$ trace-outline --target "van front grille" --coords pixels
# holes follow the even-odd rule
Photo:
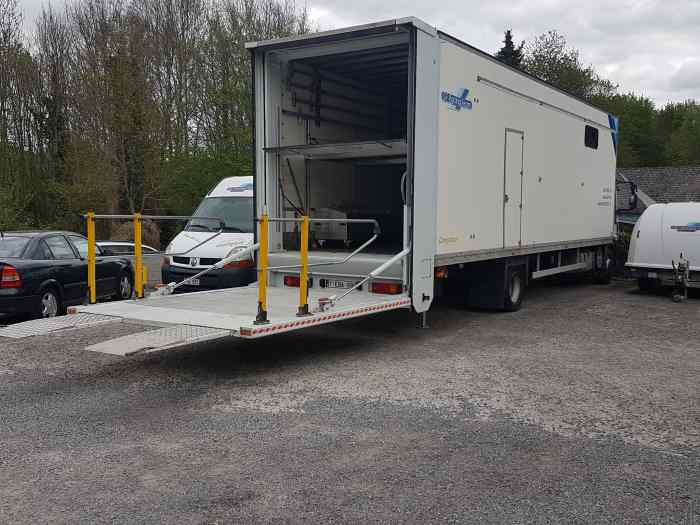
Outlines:
[[[216,264],[222,260],[219,258],[201,258],[197,261],[199,266],[212,266]],[[179,264],[186,265],[190,265],[190,257],[174,256],[173,258],[173,262]]]

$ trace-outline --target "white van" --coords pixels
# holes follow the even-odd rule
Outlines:
[[[188,222],[184,230],[176,236],[166,249],[162,269],[163,283],[180,282],[198,273],[237,251],[242,251],[254,242],[254,207],[253,176],[233,177],[224,179],[208,193],[192,215],[196,217],[221,219],[224,223],[223,233],[192,251],[188,251],[217,233],[221,226],[215,221],[194,219]],[[239,261],[233,262],[220,269],[208,273],[197,280],[192,281],[178,289],[184,291],[199,291],[208,289],[227,288],[247,285],[256,280],[255,264],[252,257],[248,256]]]

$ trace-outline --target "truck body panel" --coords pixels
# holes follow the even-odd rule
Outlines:
[[[391,210],[392,219],[402,223],[392,230],[391,246],[396,250],[410,245],[413,253],[402,265],[415,311],[427,311],[434,296],[434,267],[558,250],[593,248],[610,243],[613,236],[616,121],[612,116],[533,77],[502,64],[490,56],[412,18],[298,38],[253,44],[256,73],[264,90],[256,93],[257,125],[264,126],[264,144],[256,144],[258,185],[264,188],[257,212],[289,217],[305,212],[312,216],[322,208],[351,216],[370,217],[383,213],[381,200],[392,201],[400,171],[406,173],[403,218],[395,205]],[[285,241],[285,227],[278,227],[272,235],[271,260],[286,252],[296,253],[294,244]],[[388,181],[384,185],[362,186],[363,163],[373,163],[370,176]],[[392,145],[405,140],[405,153],[394,148],[395,156],[372,150],[372,145]],[[376,123],[384,112],[386,127]]]
[[[612,235],[614,208],[615,153],[607,114],[507,67],[451,40],[441,40],[441,87],[438,189],[438,256],[444,256],[504,248],[517,248],[590,239],[609,239]],[[598,130],[598,148],[585,147],[584,139],[586,125]],[[464,105],[458,106],[452,97],[465,96]]]

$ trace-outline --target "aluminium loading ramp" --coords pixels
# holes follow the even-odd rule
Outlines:
[[[410,308],[411,300],[406,294],[385,295],[354,291],[326,311],[317,311],[318,300],[340,291],[309,289],[310,316],[297,317],[299,289],[288,287],[269,287],[267,300],[269,323],[260,325],[255,324],[258,295],[257,283],[247,287],[216,290],[164,296],[153,295],[145,299],[113,302],[71,308],[75,313],[57,319],[65,319],[60,327],[81,328],[69,319],[90,316],[88,326],[103,322],[126,322],[144,325],[144,331],[88,346],[88,350],[122,356],[175,348],[197,343],[234,337],[252,339],[278,334],[396,309]],[[29,329],[13,328],[24,337],[46,334],[56,330],[47,326],[52,320],[31,321],[35,324]],[[23,322],[8,328],[19,327]],[[0,339],[4,329],[0,329]]]

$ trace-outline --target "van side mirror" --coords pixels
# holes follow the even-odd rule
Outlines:
[[[637,207],[638,203],[638,196],[636,192],[630,195],[629,200],[629,207],[630,209],[634,209]]]

